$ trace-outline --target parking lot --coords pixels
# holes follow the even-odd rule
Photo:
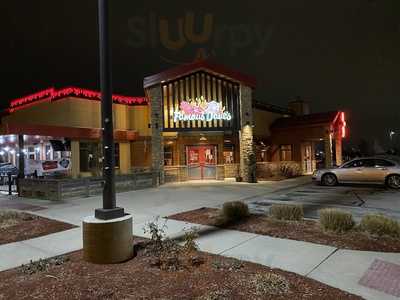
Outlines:
[[[260,197],[249,201],[250,208],[259,213],[267,211],[272,204],[302,204],[304,208],[304,213],[307,218],[318,218],[318,210],[324,208],[333,207],[338,208],[352,212],[355,218],[358,219],[363,215],[370,213],[380,213],[393,218],[400,220],[400,191],[390,190],[380,186],[340,185],[342,186],[328,187],[321,186],[310,183],[305,185]]]

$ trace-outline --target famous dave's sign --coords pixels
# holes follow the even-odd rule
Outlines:
[[[204,97],[202,96],[193,100],[185,101],[180,101],[180,109],[174,112],[173,118],[174,122],[183,121],[195,121],[193,120],[208,121],[221,120],[230,121],[232,118],[231,112],[225,111],[225,107],[220,103],[214,100],[210,101],[206,101]]]

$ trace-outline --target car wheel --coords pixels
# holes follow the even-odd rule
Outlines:
[[[387,178],[386,182],[388,187],[394,189],[400,189],[400,175],[389,175]]]
[[[324,174],[321,181],[323,186],[334,186],[338,184],[337,179],[335,175],[333,174]]]

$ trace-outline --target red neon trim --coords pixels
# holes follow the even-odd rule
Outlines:
[[[36,104],[48,101],[55,101],[62,98],[69,97],[80,97],[85,99],[94,100],[101,100],[101,94],[100,92],[84,89],[73,87],[69,87],[59,90],[55,90],[55,88],[49,88],[31,95],[16,99],[11,101],[9,107],[8,111],[11,112]],[[133,97],[113,94],[112,97],[114,103],[122,104],[126,105],[143,104],[148,104],[148,98],[144,97]]]
[[[347,124],[345,116],[345,113],[341,111],[339,111],[335,117],[335,118],[332,124],[339,131],[340,135],[342,138],[346,138],[347,134]]]
[[[347,124],[345,118],[345,113],[343,112],[341,112],[341,130],[342,138],[345,138],[346,136],[346,130]]]
[[[48,89],[29,95],[25,97],[20,98],[13,100],[10,102],[10,106],[11,108],[17,106],[24,105],[22,104],[30,103],[35,101],[40,100],[47,97],[51,97],[51,96],[54,92],[54,88],[48,88]]]

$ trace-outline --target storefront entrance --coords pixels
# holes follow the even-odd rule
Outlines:
[[[212,145],[206,145],[202,146],[186,146],[186,152],[188,171],[188,175],[189,179],[193,180],[212,179],[216,179],[216,163],[217,159],[216,155],[217,151],[217,147]]]

